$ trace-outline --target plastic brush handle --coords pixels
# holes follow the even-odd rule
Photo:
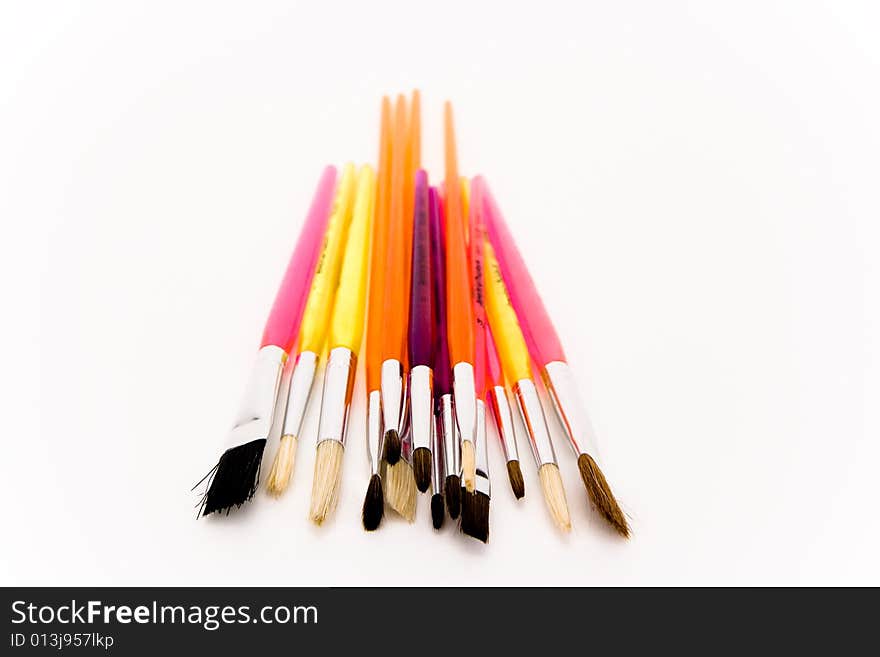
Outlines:
[[[306,299],[311,284],[316,259],[329,218],[336,180],[336,169],[331,165],[324,169],[316,189],[307,215],[274,302],[263,332],[261,347],[273,345],[282,348],[286,353],[290,353],[299,330]]]
[[[486,369],[487,385],[487,389],[497,386],[503,386],[505,381],[496,344],[490,327],[487,323],[486,330],[486,361],[487,365]]]
[[[415,196],[410,299],[408,332],[409,360],[410,368],[422,365],[434,368],[434,332],[433,287],[431,251],[431,228],[429,212],[429,195],[427,174],[421,169],[415,176]]]
[[[486,293],[488,316],[499,353],[503,371],[507,380],[514,382],[531,377],[530,356],[521,330],[491,245],[485,242],[485,259],[487,267],[486,280]]]
[[[320,352],[324,344],[339,276],[346,237],[350,221],[355,189],[355,172],[354,165],[346,164],[337,191],[326,234],[317,262],[303,318],[300,332],[299,351]]]
[[[434,297],[435,359],[433,376],[434,382],[435,397],[438,401],[441,396],[452,392],[451,367],[447,340],[445,250],[445,243],[443,213],[437,188],[431,187],[429,193],[429,207],[432,243],[432,253],[434,288]]]
[[[385,282],[385,255],[387,244],[388,220],[388,200],[390,189],[391,136],[392,132],[390,100],[387,96],[382,98],[380,128],[380,140],[375,207],[372,232],[367,318],[366,371],[367,391],[380,390],[381,377],[383,318],[383,299]]]
[[[405,97],[399,95],[395,106],[392,139],[391,180],[389,203],[389,223],[385,265],[385,292],[382,306],[383,318],[382,360],[394,359],[402,362],[406,354],[406,335],[409,289],[408,274],[410,257],[406,250],[410,239],[407,235],[407,228],[412,224],[405,217],[405,196],[406,134],[407,122]]]
[[[454,365],[461,362],[474,363],[474,320],[471,293],[470,269],[466,243],[467,238],[466,221],[462,206],[460,182],[458,172],[456,144],[451,104],[447,102],[445,106],[445,140],[446,244],[447,306],[450,310],[447,319],[447,331],[451,363]]]
[[[366,302],[366,278],[369,253],[369,231],[374,209],[376,181],[373,169],[366,164],[359,171],[357,182],[357,192],[354,203],[353,214],[345,249],[344,257],[335,298],[329,343],[331,348],[346,347],[356,355],[359,351],[363,334],[364,316]]]
[[[481,179],[482,192],[489,238],[497,252],[500,269],[507,283],[513,305],[522,324],[525,338],[530,352],[535,361],[542,366],[554,361],[565,361],[564,351],[557,333],[529,272],[487,184]]]
[[[406,239],[404,252],[410,255],[412,248],[413,230],[415,199],[415,179],[417,171],[421,168],[420,160],[421,146],[421,129],[420,95],[418,91],[414,90],[411,97],[406,135],[404,178],[404,195],[403,199],[404,217],[407,223],[407,227],[404,233]],[[408,287],[412,274],[409,261],[407,263],[405,281]]]
[[[476,392],[481,396],[487,388],[487,336],[488,322],[485,304],[485,273],[484,252],[485,228],[482,211],[481,188],[473,183],[469,185],[464,181],[462,186],[463,190],[463,198],[468,212],[470,232],[469,244],[472,284],[472,292],[475,322],[475,359],[474,364]]]

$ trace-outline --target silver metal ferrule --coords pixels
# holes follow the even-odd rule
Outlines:
[[[469,441],[473,442],[476,429],[476,398],[474,368],[469,362],[459,362],[453,368],[453,396],[455,416],[461,438],[461,441]]]
[[[408,430],[401,434],[401,459],[412,465],[412,455],[414,450],[411,431]]]
[[[431,450],[431,436],[433,421],[433,377],[431,368],[423,365],[411,369],[409,374],[408,397],[410,429],[412,434],[413,449],[426,448]]]
[[[298,437],[307,408],[316,373],[319,356],[315,352],[303,351],[297,357],[291,377],[288,392],[285,414],[282,429],[282,435],[287,435]]]
[[[446,477],[454,475],[459,476],[461,472],[461,447],[454,415],[452,395],[446,394],[440,397],[440,422],[442,434],[444,469]]]
[[[384,436],[382,415],[381,410],[381,394],[379,390],[375,390],[369,392],[367,411],[367,423],[366,427],[367,431],[366,441],[367,453],[371,472],[371,476],[379,473]]]
[[[431,447],[434,458],[432,458],[432,489],[434,494],[438,494],[443,492],[445,479],[444,468],[444,459],[440,456],[444,454],[442,416],[438,413],[434,418],[432,424],[431,443]]]
[[[495,386],[489,389],[487,399],[501,442],[506,461],[519,460],[513,417],[506,390],[504,386]]]
[[[542,377],[550,395],[555,412],[563,428],[575,455],[587,453],[598,459],[598,448],[595,432],[578,390],[573,372],[567,363],[560,361],[555,361],[547,364],[542,371]]]
[[[403,427],[404,393],[403,366],[399,360],[389,359],[382,362],[381,373],[381,402],[384,427],[386,431],[394,428],[401,434]]]
[[[537,390],[532,380],[527,378],[515,382],[514,391],[524,424],[528,434],[534,458],[539,468],[543,465],[549,463],[556,464],[556,458]]]
[[[279,347],[271,345],[260,348],[258,353],[232,428],[227,437],[227,447],[233,447],[261,439],[268,439],[274,416],[284,363],[287,357],[286,352]]]
[[[356,357],[350,349],[343,347],[338,347],[331,350],[329,356],[324,376],[323,394],[317,439],[317,443],[327,440],[335,440],[344,445],[345,441],[346,428],[356,372]]]
[[[486,424],[486,409],[484,401],[477,398],[476,405],[475,461],[476,467],[476,479],[475,488],[477,492],[481,492],[490,497],[489,461],[488,452]]]

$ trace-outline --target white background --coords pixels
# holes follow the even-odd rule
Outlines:
[[[878,220],[880,216],[880,24],[875,3],[666,2],[580,3],[309,3],[5,2],[0,10],[0,211],[3,223],[2,441],[3,538],[0,542],[0,584],[299,585],[459,584],[880,584],[878,509]],[[192,486],[217,460],[265,320],[322,165],[376,160],[379,97],[416,86],[424,93],[424,160],[435,179],[442,171],[440,104],[449,97],[457,109],[462,170],[488,177],[560,330],[599,432],[607,472],[632,519],[634,538],[620,542],[589,512],[571,453],[557,440],[575,528],[562,538],[548,521],[526,445],[521,443],[528,497],[514,504],[496,442],[490,451],[495,474],[490,545],[431,530],[425,497],[415,527],[391,517],[375,535],[362,532],[359,516],[368,473],[362,445],[363,390],[358,390],[339,508],[329,525],[315,529],[306,519],[314,452],[310,421],[289,494],[277,503],[261,492],[244,513],[196,521]]]

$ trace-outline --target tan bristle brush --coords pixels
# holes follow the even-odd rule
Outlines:
[[[309,515],[310,519],[318,525],[323,523],[335,507],[339,488],[348,416],[356,372],[357,355],[362,339],[366,298],[366,281],[369,239],[376,187],[375,176],[371,167],[363,166],[358,175],[354,210],[344,255],[344,259],[334,302],[328,342],[330,349],[324,376],[323,396],[319,423],[317,451]]]
[[[562,531],[571,530],[571,520],[565,493],[555,454],[531,371],[530,357],[515,313],[512,306],[491,245],[485,242],[486,282],[486,297],[489,320],[499,353],[505,377],[514,383],[514,391],[537,465],[543,494],[549,511],[554,521]]]
[[[415,170],[420,166],[416,159],[420,152],[420,109],[418,92],[414,92],[411,107],[411,116],[407,117],[407,104],[404,96],[399,96],[396,102],[392,140],[391,182],[389,204],[390,214],[387,248],[383,334],[384,357],[382,377],[383,394],[382,399],[386,446],[385,453],[387,464],[385,482],[385,498],[390,507],[410,522],[414,522],[417,489],[413,467],[413,452],[412,435],[404,435],[408,423],[406,397],[400,382],[404,380],[402,359],[408,357],[407,340],[411,268],[411,254],[414,219],[413,215]],[[396,461],[388,439],[393,442],[396,436],[400,449]],[[388,430],[397,415],[397,431]],[[398,404],[398,412],[386,407],[386,399],[390,405]],[[385,395],[386,381],[391,382],[387,387],[393,394]]]
[[[338,285],[345,241],[352,215],[352,207],[356,191],[356,177],[354,165],[348,164],[344,169],[336,195],[306,304],[300,329],[298,351],[289,388],[280,444],[276,452],[267,482],[267,491],[274,497],[280,496],[287,488],[292,474],[299,434],[308,404],[321,351],[323,347],[335,292]]]
[[[541,373],[561,425],[578,460],[579,471],[591,504],[616,532],[626,538],[630,533],[629,523],[598,464],[595,433],[579,394],[574,375],[566,360],[562,345],[533,281],[485,181],[474,181],[483,188],[483,203],[489,235],[497,250],[499,268],[508,285],[514,310],[520,319],[526,344],[532,359],[541,367]]]

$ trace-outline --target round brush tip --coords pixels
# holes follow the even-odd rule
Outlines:
[[[596,462],[589,454],[583,453],[578,458],[578,468],[591,503],[619,535],[628,539],[630,535],[630,528],[626,518],[611,490],[607,480]]]
[[[365,498],[362,511],[362,520],[365,531],[375,531],[379,526],[384,514],[384,498],[381,479],[377,473],[371,476]]]
[[[419,492],[424,493],[429,489],[431,482],[432,458],[432,454],[430,450],[421,446],[413,452],[413,465],[416,484]]]
[[[443,495],[439,494],[434,494],[431,499],[431,509],[432,521],[434,529],[438,530],[442,527],[445,513]]]
[[[400,460],[401,452],[401,440],[397,431],[393,429],[389,429],[385,434],[384,441],[384,452],[383,459],[390,465],[395,465]]]
[[[507,461],[507,469],[510,485],[516,499],[522,499],[525,494],[524,480],[520,466],[519,461],[515,460]]]
[[[451,475],[446,478],[445,489],[446,506],[450,516],[453,520],[458,518],[461,512],[461,483],[460,478],[456,475]]]

